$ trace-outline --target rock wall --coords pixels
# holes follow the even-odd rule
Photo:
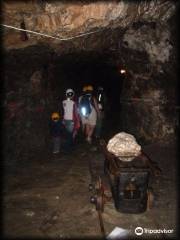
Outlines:
[[[46,34],[60,38],[69,38],[85,33],[93,31],[101,31],[109,28],[113,29],[117,28],[129,28],[133,22],[142,21],[150,22],[154,21],[161,22],[166,22],[174,13],[176,6],[176,2],[172,1],[153,0],[149,1],[73,1],[44,1],[33,0],[29,1],[3,1],[2,8],[4,13],[3,18],[3,22],[4,24],[16,27],[20,27],[23,19],[27,30],[28,30]],[[60,40],[45,37],[40,35],[36,35],[32,33],[28,33],[28,41],[22,42],[19,37],[19,31],[6,28],[4,30],[4,45],[8,48],[20,48],[35,44],[39,42],[45,42],[49,44],[58,46],[61,42]],[[68,42],[73,42],[70,38]]]
[[[49,134],[48,123],[50,114],[53,109],[53,88],[51,87],[50,76],[48,73],[48,66],[52,53],[46,46],[35,46],[20,50],[12,50],[9,52],[4,52],[4,74],[5,82],[4,80],[3,117],[3,144],[4,158],[7,160],[4,162],[11,165],[15,163],[17,159],[25,161],[25,156],[31,156],[39,150],[47,147],[47,143]]]
[[[123,37],[121,44],[121,56],[123,62],[129,70],[124,84],[123,93],[121,98],[122,106],[122,120],[125,129],[130,131],[138,137],[148,142],[158,141],[166,138],[170,139],[176,134],[178,114],[177,101],[177,54],[176,50],[177,48],[176,41],[173,40],[176,29],[167,24],[163,25],[154,22],[150,24],[145,23],[137,23],[131,28],[127,30]],[[173,26],[177,26],[175,22]]]

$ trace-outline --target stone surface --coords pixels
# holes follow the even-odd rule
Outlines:
[[[31,47],[24,50],[15,50],[8,54],[8,58],[5,54],[5,63],[4,72],[5,76],[4,89],[5,89],[3,101],[3,129],[2,133],[4,144],[3,152],[5,161],[5,165],[13,166],[17,160],[26,162],[26,156],[32,152],[42,148],[47,140],[48,132],[48,122],[51,111],[52,99],[51,87],[47,88],[46,82],[49,77],[45,68],[44,67],[47,63],[51,54],[51,51],[41,46],[36,47]]]
[[[10,1],[3,3],[4,20],[3,24],[11,25],[15,27],[19,27],[22,20],[24,18],[26,29],[62,38],[74,36],[94,30],[105,28],[128,28],[133,22],[142,21],[152,22],[153,21],[166,22],[174,13],[176,4],[171,1],[156,1],[152,0],[145,2],[120,1],[120,2],[113,1],[103,2],[105,1],[85,2],[75,1],[70,2],[60,1],[61,2],[41,1],[15,2]],[[14,36],[7,37],[13,30],[5,29],[4,43],[7,48],[14,48],[19,46],[18,38],[11,45],[11,38]],[[37,43],[41,39],[42,42],[47,40],[50,45],[53,43],[58,44],[61,42],[51,39],[52,38],[46,39],[44,37],[37,35],[30,34],[28,34],[29,40],[27,43],[31,44],[34,39]],[[19,35],[18,31],[16,34]]]
[[[127,43],[129,48],[137,50],[141,52],[146,52],[148,55],[150,63],[155,64],[159,63],[157,62],[161,62],[163,63],[169,61],[170,53],[171,55],[172,46],[170,43],[170,34],[169,30],[165,25],[164,27],[160,26],[154,26],[154,28],[149,28],[151,27],[145,25],[140,28],[135,30],[136,29],[129,29],[125,34],[122,41]]]
[[[133,158],[141,154],[141,147],[136,141],[135,137],[133,135],[123,132],[119,132],[121,133],[118,133],[110,139],[107,145],[107,150],[112,153],[121,160],[124,161],[129,161],[133,160]]]
[[[104,157],[101,152],[91,152],[89,146],[82,145],[78,146],[73,154],[67,155],[59,155],[55,157],[44,151],[28,160],[29,164],[24,166],[20,164],[12,174],[5,173],[5,183],[3,201],[3,232],[5,238],[25,238],[82,239],[101,239],[101,233],[98,216],[94,205],[90,203],[90,197],[95,193],[87,188],[91,182],[91,173],[88,166],[91,161],[93,173],[97,176],[103,176],[103,165]],[[174,239],[178,236],[177,213],[177,190],[175,186],[177,183],[175,178],[177,169],[175,166],[176,158],[175,154],[176,150],[175,146],[169,144],[166,146],[158,144],[152,144],[147,146],[143,149],[150,158],[158,164],[162,171],[162,175],[151,179],[149,187],[153,188],[155,198],[154,203],[152,208],[141,214],[126,214],[116,211],[113,199],[105,203],[104,211],[102,215],[106,234],[106,236],[117,226],[128,230],[132,239],[136,238],[134,231],[137,226],[153,229],[173,229],[173,234],[166,234],[167,239]],[[104,176],[103,181],[105,193],[110,192],[110,186],[108,183],[108,178]],[[153,234],[154,239],[162,239],[162,235],[158,234]],[[143,234],[148,238],[152,238],[152,234]],[[86,151],[86,156],[81,156],[82,151]],[[59,198],[55,199],[58,193]],[[172,206],[167,206],[169,202]]]

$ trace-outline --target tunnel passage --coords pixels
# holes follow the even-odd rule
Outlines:
[[[12,50],[5,58],[5,66],[4,70],[6,74],[6,81],[4,86],[6,92],[5,96],[7,108],[3,115],[8,119],[5,123],[6,146],[5,151],[9,152],[10,158],[13,159],[23,157],[38,148],[42,149],[47,143],[49,136],[48,127],[48,123],[50,116],[53,111],[59,111],[61,102],[65,97],[65,92],[67,88],[73,88],[76,94],[76,101],[82,93],[82,89],[84,85],[89,84],[93,86],[95,91],[99,86],[103,87],[107,98],[107,111],[105,124],[106,125],[104,132],[106,136],[115,132],[121,127],[119,122],[120,118],[120,99],[124,78],[121,74],[119,68],[111,58],[109,53],[103,53],[93,52],[91,53],[81,52],[73,54],[66,54],[62,56],[57,55],[53,51],[42,46],[30,47],[23,50]],[[12,149],[16,149],[15,153]],[[9,142],[14,143],[9,145]]]
[[[173,135],[177,124],[176,119],[176,109],[171,107],[174,104],[176,96],[175,79],[174,72],[170,72],[165,64],[160,74],[153,66],[150,70],[150,66],[147,54],[125,48],[120,49],[116,52],[106,51],[79,52],[59,55],[45,46],[34,46],[21,50],[12,50],[5,56],[5,72],[6,76],[5,87],[5,120],[5,136],[6,142],[4,150],[8,153],[7,157],[14,160],[8,161],[8,164],[33,152],[46,146],[49,138],[48,125],[49,118],[52,111],[59,111],[60,105],[65,96],[65,90],[68,88],[73,88],[78,96],[81,94],[82,88],[85,84],[92,84],[95,90],[99,86],[103,87],[107,96],[107,113],[104,128],[104,136],[109,137],[117,132],[122,131],[130,132],[136,136],[142,143],[149,141],[149,142]],[[126,59],[126,64],[122,64],[122,59],[126,56],[132,56]],[[126,71],[125,75],[120,72],[123,67]]]
[[[19,26],[21,20],[20,8],[24,13],[24,21],[25,27],[36,32],[41,31],[53,37],[55,33],[61,38],[62,34],[67,41],[62,41],[48,37],[27,33],[29,37],[22,41],[21,32],[5,28],[3,37],[4,41],[4,97],[3,101],[4,117],[3,125],[4,133],[4,154],[10,161],[5,162],[10,163],[28,155],[38,149],[44,149],[48,141],[48,120],[51,112],[59,109],[58,105],[67,87],[75,88],[79,94],[85,82],[91,83],[96,87],[103,84],[108,98],[109,108],[115,117],[114,118],[109,110],[107,124],[111,125],[107,131],[111,131],[113,125],[114,131],[125,131],[135,135],[143,143],[169,140],[175,137],[179,128],[177,99],[177,41],[175,37],[177,32],[176,25],[176,5],[169,2],[159,4],[152,10],[149,4],[138,5],[138,3],[132,4],[123,2],[99,3],[85,4],[87,3],[56,4],[45,2],[41,5],[36,1],[32,3],[22,4],[5,3],[4,10],[8,17],[4,21],[10,27],[14,22]],[[126,69],[126,74],[122,76],[119,72],[122,67]],[[66,25],[67,30],[62,23],[66,20],[74,24]],[[65,12],[69,12],[68,19],[62,17]],[[167,11],[161,12],[161,4]],[[83,32],[82,37],[78,37]],[[96,20],[98,15],[100,19]],[[90,31],[92,34],[86,33]]]
[[[57,99],[59,100],[59,104],[63,100],[64,96],[65,89],[70,88],[74,88],[76,95],[76,99],[82,94],[82,90],[83,86],[88,85],[92,85],[94,89],[94,95],[96,95],[98,87],[103,87],[107,100],[106,101],[106,123],[108,124],[105,131],[106,135],[111,132],[111,129],[117,132],[120,125],[120,109],[121,105],[120,103],[121,93],[123,85],[124,79],[124,75],[120,73],[119,65],[118,67],[115,61],[113,62],[111,58],[110,53],[88,52],[80,52],[73,54],[65,55],[57,58],[54,62],[54,83],[56,91]]]

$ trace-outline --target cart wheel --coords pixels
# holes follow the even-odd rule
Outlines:
[[[91,183],[89,185],[89,191],[91,191],[95,189],[94,185]]]
[[[154,195],[152,191],[153,190],[147,190],[147,198],[148,196],[147,203],[147,210],[150,210],[152,208],[154,200]]]
[[[94,196],[92,196],[90,197],[90,201],[92,204],[96,204],[97,200],[98,199]]]
[[[103,212],[104,210],[104,206],[105,200],[104,196],[105,198],[104,193],[104,186],[103,188],[101,177],[99,177],[96,183],[96,190],[97,194],[96,201],[96,210],[99,211]]]
[[[96,210],[99,211],[103,212],[104,210],[104,197],[101,193],[99,194],[98,195],[96,201]]]

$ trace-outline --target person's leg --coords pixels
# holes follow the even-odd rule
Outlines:
[[[58,139],[56,141],[57,147],[57,151],[59,154],[60,148],[60,142],[61,144],[60,140],[61,142],[60,136],[56,138]]]
[[[72,132],[68,132],[67,137],[68,135],[67,140],[67,145],[68,151],[71,151],[73,146],[73,139]]]
[[[52,137],[52,153],[55,153],[56,149],[55,148],[55,137]]]
[[[53,137],[53,151],[54,155],[55,153],[59,153],[60,147],[60,137]]]
[[[87,136],[87,124],[84,123],[83,125],[83,129],[82,134],[83,134],[83,138],[86,138]]]
[[[87,139],[90,144],[92,140],[92,135],[93,135],[97,120],[97,114],[94,108],[93,108],[91,113],[88,119],[88,134]]]
[[[66,128],[67,132],[67,140],[66,149],[69,151],[71,151],[73,146],[73,136],[74,122],[70,120],[66,120],[65,123]]]
[[[82,115],[81,117],[81,130],[83,138],[86,138],[86,120]]]
[[[101,118],[99,116],[97,119],[96,126],[94,132],[95,130],[95,136],[96,138],[100,138],[101,132],[101,124],[102,126],[101,122]]]
[[[95,127],[95,125],[88,125],[87,139],[87,140],[90,144],[92,141],[92,137]]]
[[[82,123],[82,131],[83,135],[85,132],[85,125],[86,124]]]
[[[87,140],[89,133],[89,124],[86,124],[85,127],[85,136]]]
[[[89,132],[89,138],[92,139],[92,137],[95,127],[95,125],[90,125]]]

